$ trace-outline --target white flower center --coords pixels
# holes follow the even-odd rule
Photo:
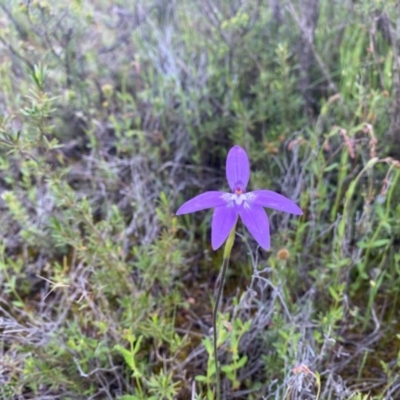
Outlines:
[[[255,199],[255,195],[250,192],[248,193],[237,194],[233,193],[226,193],[223,195],[223,199],[228,203],[228,207],[232,207],[235,205],[239,206],[243,204],[243,207],[248,208],[250,207],[250,203]]]

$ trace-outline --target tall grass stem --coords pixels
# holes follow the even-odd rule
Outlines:
[[[221,271],[218,278],[216,283],[215,296],[215,303],[213,313],[213,334],[214,356],[215,365],[216,381],[216,399],[220,400],[221,396],[221,381],[219,365],[218,360],[218,347],[217,318],[220,300],[221,300],[227,271],[229,263],[229,260],[235,236],[235,230],[236,224],[235,224],[225,244],[224,253]]]

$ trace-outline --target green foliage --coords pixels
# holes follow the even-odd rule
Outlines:
[[[223,346],[230,356],[229,358],[229,362],[221,367],[221,371],[231,383],[234,390],[237,390],[240,386],[241,382],[237,380],[238,371],[246,365],[247,359],[247,355],[240,355],[240,342],[244,334],[250,329],[251,321],[244,322],[239,319],[236,319],[231,322],[223,316],[217,320],[218,338],[217,346],[222,347]],[[216,381],[215,374],[214,352],[211,337],[207,337],[202,341],[208,355],[207,372],[207,376],[203,375],[198,375],[195,377],[196,381],[205,383],[207,386],[207,399],[213,399],[214,396],[212,388]]]
[[[332,399],[395,398],[400,373],[398,308],[400,300],[400,208],[398,131],[393,131],[398,93],[396,54],[398,50],[398,9],[396,1],[357,1],[353,6],[320,0],[317,25],[312,30],[311,66],[307,69],[301,62],[301,22],[306,17],[299,1],[274,9],[268,2],[248,1],[117,2],[106,0],[88,2],[34,1],[10,2],[0,0],[0,209],[0,327],[2,370],[0,381],[0,397],[7,399],[32,398],[213,399],[216,381],[210,328],[213,290],[221,255],[211,253],[209,242],[210,212],[177,218],[173,213],[182,201],[206,189],[223,190],[225,155],[233,143],[246,147],[253,165],[251,187],[278,190],[299,203],[305,214],[296,219],[269,210],[273,248],[268,255],[258,250],[249,238],[240,234],[233,248],[221,313],[218,320],[218,347],[225,398]]]

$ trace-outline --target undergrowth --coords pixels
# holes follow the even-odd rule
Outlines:
[[[224,159],[233,143],[246,148],[253,166],[251,188],[272,188],[297,202],[305,213],[300,219],[269,211],[272,228],[272,251],[263,252],[239,225],[218,322],[218,344],[224,399],[395,399],[400,397],[400,278],[399,131],[396,120],[400,105],[398,14],[396,2],[264,1],[134,1],[130,3],[106,0],[61,2],[0,0],[0,338],[0,397],[6,399],[213,399],[216,383],[211,332],[213,291],[222,255],[210,249],[210,212],[176,218],[174,212],[184,200],[206,190],[217,190],[225,184]]]

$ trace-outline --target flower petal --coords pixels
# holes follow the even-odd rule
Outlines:
[[[226,165],[226,175],[228,183],[232,191],[235,191],[235,186],[238,182],[243,185],[243,189],[244,191],[249,181],[250,175],[250,166],[248,157],[244,149],[236,145],[229,152],[227,156]]]
[[[226,200],[222,199],[225,194],[224,192],[214,191],[209,191],[198,195],[184,203],[181,207],[177,210],[176,215],[186,214],[210,208],[218,207],[226,204]]]
[[[291,200],[282,195],[272,191],[266,190],[258,190],[247,193],[252,197],[251,202],[252,205],[260,206],[269,208],[297,215],[302,215],[303,213],[301,209]]]
[[[212,221],[212,246],[213,250],[217,250],[225,241],[229,235],[236,222],[237,218],[237,212],[235,207],[222,206],[214,209]]]
[[[266,250],[270,249],[270,236],[269,221],[265,210],[261,207],[253,204],[249,207],[242,207],[239,209],[239,213],[244,224],[260,246]]]

